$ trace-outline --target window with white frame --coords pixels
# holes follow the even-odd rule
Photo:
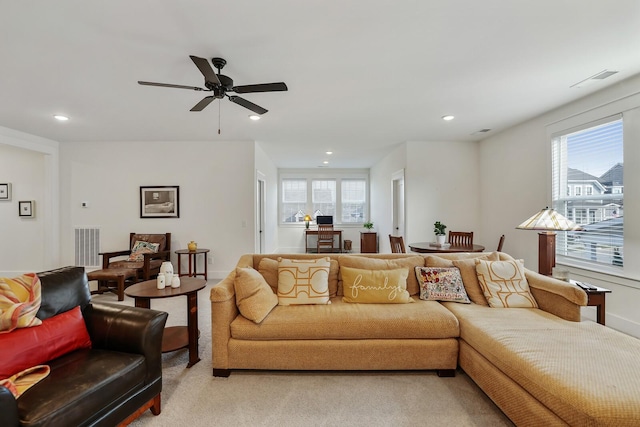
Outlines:
[[[559,212],[583,227],[585,231],[575,232],[557,233],[556,252],[559,259],[575,259],[597,268],[597,265],[622,266],[624,257],[623,214],[624,209],[623,186],[623,122],[621,117],[617,116],[554,135],[552,139],[553,185],[553,207]],[[574,188],[573,196],[564,191],[571,184]],[[585,187],[584,195],[580,190]]]
[[[314,222],[317,215],[329,215],[334,217],[334,223],[341,224],[362,224],[367,220],[368,204],[368,172],[351,172],[339,171],[331,173],[321,173],[299,170],[295,171],[281,171],[280,178],[280,187],[282,194],[280,198],[280,223],[289,223],[304,222],[304,215],[310,215]]]

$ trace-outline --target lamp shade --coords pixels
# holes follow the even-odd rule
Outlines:
[[[543,209],[516,227],[517,229],[532,230],[561,231],[584,231],[582,227],[568,219],[551,208],[547,208]]]
[[[308,214],[304,216],[304,221],[310,221],[313,219],[309,216],[311,215],[309,215]]]

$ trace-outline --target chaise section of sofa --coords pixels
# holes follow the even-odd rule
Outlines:
[[[559,425],[582,426],[637,426],[640,419],[640,341],[634,338],[592,322],[573,322],[540,309],[531,308],[499,309],[474,304],[466,305],[443,303],[460,321],[460,366],[496,403],[507,416],[519,426]],[[528,271],[528,277],[532,290],[545,288],[546,303],[561,315],[571,318],[574,311],[568,307],[586,302],[579,288]]]

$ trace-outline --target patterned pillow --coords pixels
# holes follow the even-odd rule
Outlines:
[[[136,241],[133,247],[130,255],[127,261],[138,262],[145,260],[143,254],[148,253],[154,253],[158,252],[159,243],[152,243],[144,241]]]
[[[343,301],[350,303],[409,303],[414,301],[407,290],[407,280],[409,269],[404,268],[391,270],[368,270],[346,267],[341,266],[341,273],[343,280],[344,294]]]
[[[0,278],[0,333],[12,331],[17,328],[23,328],[40,325],[42,321],[36,317],[41,304],[41,281],[35,273],[29,273],[13,278]]]
[[[449,301],[467,303],[471,302],[468,297],[464,287],[459,269],[455,267],[450,268],[436,267],[416,267],[415,272],[420,285],[420,299],[424,300],[445,301]]]
[[[330,258],[324,257],[315,259],[285,259],[279,258],[278,263],[278,291],[277,289],[278,303],[282,305],[315,304],[330,304],[328,282],[330,267]]]
[[[529,286],[524,273],[524,264],[519,260],[492,261],[476,260],[476,271],[479,283],[490,306],[494,307],[515,308],[513,307],[530,308],[537,308],[538,306],[533,296],[530,292]]]

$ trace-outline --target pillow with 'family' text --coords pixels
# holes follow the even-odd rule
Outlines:
[[[407,280],[409,269],[404,268],[389,270],[368,270],[340,266],[341,274],[343,282],[343,301],[351,303],[409,303],[414,301],[407,290]]]

